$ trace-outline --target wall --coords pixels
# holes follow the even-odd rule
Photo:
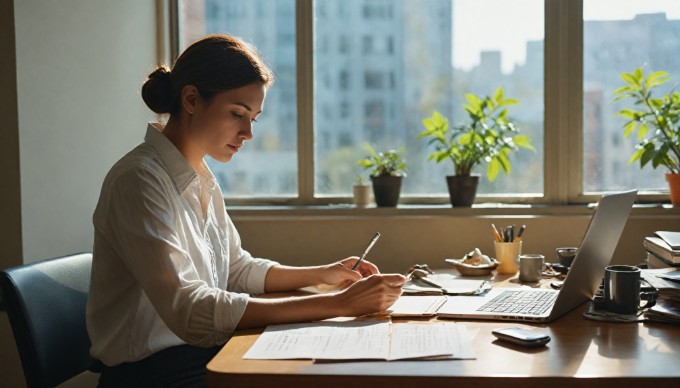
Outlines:
[[[448,211],[439,211],[434,214],[419,215],[373,209],[372,216],[370,209],[354,216],[329,214],[320,216],[266,215],[258,215],[256,211],[229,211],[239,231],[244,247],[256,256],[270,258],[289,265],[322,264],[353,255],[360,255],[371,237],[377,230],[383,235],[368,256],[384,271],[404,273],[412,264],[428,264],[433,268],[445,266],[444,258],[458,258],[477,247],[484,253],[493,256],[493,245],[490,225],[526,224],[527,228],[523,238],[523,253],[541,253],[550,261],[557,261],[554,249],[561,246],[578,246],[588,226],[592,211],[581,207],[573,209],[567,207],[554,214],[539,211],[535,214],[493,215],[480,209],[460,212]],[[629,218],[612,259],[613,263],[634,265],[643,262],[645,256],[642,239],[657,230],[680,230],[680,209],[645,209],[635,208]]]
[[[20,180],[4,184],[0,194],[0,203],[13,211],[11,220],[1,219],[0,225],[3,236],[21,245],[11,250],[3,248],[0,263],[2,268],[49,257],[92,249],[91,217],[104,176],[113,163],[135,145],[143,140],[146,122],[155,117],[145,107],[139,93],[143,80],[156,62],[156,1],[108,0],[23,0],[1,2],[3,33],[0,38],[3,55],[3,89],[0,100],[3,104],[16,97],[17,113],[6,115],[3,109],[3,131],[1,149],[3,165],[14,154],[18,165],[9,173],[20,173]],[[20,387],[24,385],[21,369],[6,315],[2,312],[0,319],[0,373],[3,386]],[[16,66],[16,86],[8,90],[6,81],[12,78],[5,73],[13,61]],[[85,377],[83,381],[74,381],[70,386],[93,386],[92,377]],[[13,22],[13,36],[3,30]],[[8,49],[11,42],[16,46],[16,56]],[[5,138],[16,141],[6,143]]]

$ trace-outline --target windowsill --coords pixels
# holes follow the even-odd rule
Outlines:
[[[595,204],[581,205],[566,205],[562,206],[548,205],[523,204],[483,203],[474,205],[470,208],[453,208],[449,205],[400,205],[395,208],[379,208],[374,206],[366,208],[358,208],[353,205],[347,204],[314,205],[308,206],[284,205],[241,205],[227,206],[227,210],[231,216],[240,217],[276,216],[281,217],[289,216],[302,217],[446,217],[454,216],[461,217],[482,217],[505,216],[530,217],[539,216],[564,216],[591,215]],[[630,216],[675,216],[680,217],[680,207],[674,207],[670,204],[635,204]]]

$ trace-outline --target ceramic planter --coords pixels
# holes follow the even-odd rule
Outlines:
[[[353,185],[353,195],[354,205],[361,208],[368,207],[371,203],[371,185]]]
[[[378,176],[376,177],[371,177],[373,187],[373,191],[376,204],[379,207],[396,207],[398,203],[399,199],[403,176]]]
[[[453,207],[470,207],[474,202],[476,195],[477,187],[479,182],[480,176],[479,174],[473,174],[469,176],[446,176],[451,203]]]

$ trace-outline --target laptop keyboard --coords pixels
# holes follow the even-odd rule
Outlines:
[[[552,307],[558,294],[557,292],[544,292],[533,290],[527,290],[525,291],[505,291],[480,307],[477,311],[497,313],[523,314],[532,315],[542,315]]]

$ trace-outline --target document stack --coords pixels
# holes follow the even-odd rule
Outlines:
[[[654,236],[646,237],[643,242],[646,252],[646,260],[647,268],[652,269],[675,267],[680,268],[680,232],[662,231],[657,231]]]
[[[658,294],[656,304],[645,312],[644,317],[649,320],[669,323],[680,324],[680,269],[673,268],[669,268],[649,270],[643,270],[642,277],[648,284],[657,290]]]

